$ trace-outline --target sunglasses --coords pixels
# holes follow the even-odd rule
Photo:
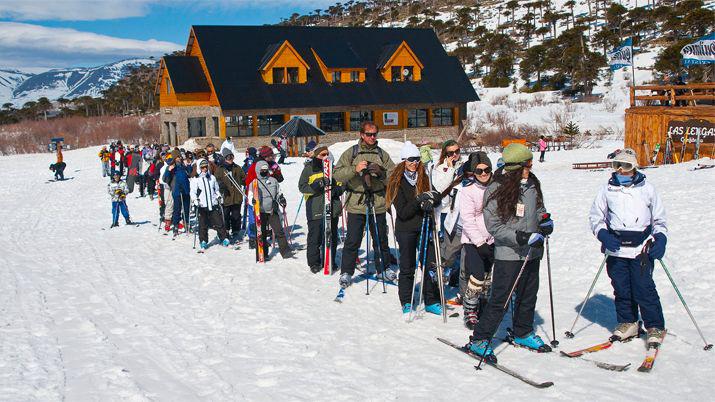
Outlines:
[[[455,155],[459,155],[460,154],[460,150],[458,149],[454,151],[449,151],[445,154],[450,157]]]
[[[324,158],[328,156],[330,154],[327,152],[322,152],[317,156],[320,158]]]
[[[629,172],[630,171],[634,168],[633,164],[625,162],[613,161],[612,164],[612,168],[615,170],[619,170],[619,169],[625,172]]]
[[[474,171],[474,172],[476,175],[489,174],[492,172],[492,168],[491,167],[487,167],[483,169],[479,168],[475,168]]]
[[[422,159],[419,157],[410,157],[404,160],[407,162],[412,163],[417,163]]]
[[[378,133],[376,132],[365,132],[362,134],[368,137],[376,137]]]

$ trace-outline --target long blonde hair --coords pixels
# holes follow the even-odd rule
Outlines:
[[[404,175],[406,162],[402,160],[394,169],[388,180],[388,183],[386,189],[386,205],[388,209],[390,208],[395,199],[402,179]],[[427,175],[426,170],[422,162],[420,161],[417,167],[417,180],[415,188],[415,196],[425,192],[430,191],[429,177]]]

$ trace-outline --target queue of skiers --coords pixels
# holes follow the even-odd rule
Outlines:
[[[307,267],[312,273],[339,271],[340,295],[354,283],[357,267],[366,279],[370,278],[368,262],[363,266],[359,252],[364,239],[367,245],[366,261],[373,251],[374,280],[397,283],[401,312],[412,315],[423,299],[426,313],[444,314],[442,278],[458,290],[458,303],[462,305],[464,325],[473,332],[465,348],[489,362],[496,362],[491,342],[507,310],[512,309],[511,341],[516,345],[544,353],[552,350],[534,331],[534,320],[543,252],[555,227],[540,180],[532,170],[534,156],[527,146],[516,143],[508,145],[495,165],[483,150],[463,157],[458,143],[450,140],[443,143],[437,163],[432,163],[431,152],[406,141],[402,148],[398,165],[378,143],[378,125],[367,120],[361,124],[359,141],[345,150],[335,162],[327,147],[311,145],[298,183],[290,183],[302,193],[308,232],[306,248]],[[165,234],[197,230],[201,251],[209,247],[208,227],[216,229],[219,243],[229,247],[246,234],[259,262],[268,260],[271,243],[277,243],[282,258],[294,258],[287,221],[284,177],[271,147],[248,148],[241,167],[233,143],[228,138],[218,151],[211,145],[193,152],[156,146],[151,152],[115,144],[99,152],[104,174],[111,173],[110,193],[115,227],[120,212],[131,223],[125,201],[135,182],[141,192],[156,185],[160,216]],[[639,313],[645,325],[649,344],[657,345],[662,341],[665,329],[662,307],[652,277],[654,261],[663,258],[668,240],[664,207],[653,186],[639,170],[634,151],[627,149],[614,153],[612,176],[596,196],[589,217],[592,231],[602,245],[607,271],[614,289],[617,324],[611,341],[626,341],[639,335]],[[399,255],[398,264],[392,264],[389,219]],[[341,222],[344,236],[341,258],[336,257]],[[198,228],[191,228],[191,215],[197,216]],[[142,180],[141,160],[148,163],[144,176]],[[415,286],[419,282],[420,296],[415,300]],[[121,179],[126,168],[129,184]]]

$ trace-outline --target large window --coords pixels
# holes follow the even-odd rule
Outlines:
[[[285,70],[287,70],[287,83],[299,83],[299,69],[296,67],[289,67]]]
[[[391,66],[391,77],[393,82],[402,81],[414,81],[414,66]]]
[[[258,136],[267,136],[271,135],[274,131],[284,124],[284,116],[281,114],[277,115],[260,115],[257,117],[258,131]]]
[[[361,127],[361,123],[364,121],[373,121],[373,111],[360,110],[362,111],[350,111],[350,131],[359,131]]]
[[[436,108],[432,110],[432,126],[452,126],[454,121],[453,116],[453,108]]]
[[[344,131],[344,112],[327,112],[320,114],[320,127],[323,131],[328,132],[333,132]]]
[[[247,116],[228,116],[226,122],[226,135],[231,137],[248,136],[252,136],[253,134],[252,125],[253,127],[253,117],[249,115]]]
[[[360,78],[360,72],[358,71],[351,71],[350,74],[350,82],[359,82]]]
[[[273,68],[272,70],[273,80],[273,84],[280,84],[284,83],[285,69],[281,67],[282,68]]]
[[[401,67],[399,66],[395,66],[391,67],[391,76],[392,82],[396,82],[401,80]]]
[[[206,137],[206,117],[197,117],[195,118],[188,118],[188,137]]]
[[[341,80],[341,72],[339,71],[333,71],[331,75],[331,82],[335,83],[339,83]]]
[[[407,124],[408,127],[427,127],[427,109],[408,109]]]

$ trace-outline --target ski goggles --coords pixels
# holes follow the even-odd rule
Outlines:
[[[410,157],[405,159],[406,162],[414,163],[418,163],[419,162],[421,158],[417,156],[418,157]]]
[[[625,172],[633,171],[634,167],[635,166],[631,163],[618,161],[613,161],[612,164],[612,168],[615,170],[621,170]]]

